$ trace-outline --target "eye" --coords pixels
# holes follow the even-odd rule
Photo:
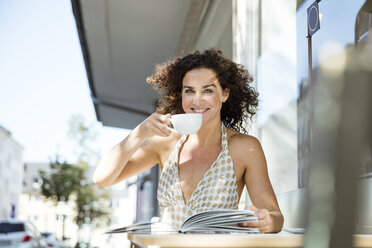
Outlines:
[[[207,93],[213,93],[213,90],[211,89],[205,89],[204,92]]]
[[[183,92],[188,93],[192,93],[195,92],[191,89],[187,89]]]

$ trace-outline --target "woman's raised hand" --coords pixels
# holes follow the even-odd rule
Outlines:
[[[158,157],[155,151],[153,143],[144,141],[147,139],[156,136],[168,137],[171,133],[171,131],[167,129],[166,124],[170,123],[170,114],[164,115],[153,113],[133,130],[126,138],[111,149],[103,156],[94,173],[93,177],[93,181],[99,185],[104,186],[110,186],[139,173],[144,170],[150,168],[159,162],[157,160]]]
[[[148,138],[158,135],[156,136],[168,137],[171,133],[171,131],[164,125],[169,125],[170,123],[170,114],[163,115],[158,113],[154,113],[151,115],[139,125],[138,130],[138,135],[143,138]]]

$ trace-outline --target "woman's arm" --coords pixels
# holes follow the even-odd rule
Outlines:
[[[238,154],[244,154],[243,161],[244,169],[244,180],[252,202],[255,205],[248,208],[254,211],[259,221],[255,223],[244,223],[243,226],[259,228],[260,232],[265,233],[277,232],[281,231],[283,225],[284,219],[277,202],[276,197],[269,179],[265,156],[260,143],[257,139],[251,136],[245,136],[241,138],[241,146],[237,149],[241,149]]]
[[[110,186],[139,173],[159,163],[159,155],[157,151],[158,136],[163,137],[167,137],[172,133],[163,125],[169,123],[169,115],[162,115],[154,113],[138,126],[122,141],[106,153],[101,160],[95,170],[93,177],[93,181],[100,186]]]

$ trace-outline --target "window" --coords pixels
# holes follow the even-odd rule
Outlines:
[[[318,70],[319,58],[327,52],[329,52],[329,48],[338,48],[343,49],[350,45],[354,45],[356,40],[355,33],[357,31],[357,39],[363,39],[370,21],[369,17],[364,14],[357,18],[358,13],[365,1],[366,0],[340,0],[338,1],[323,1],[319,2],[320,21],[320,30],[313,35],[312,40],[312,66],[311,70],[314,78]],[[311,161],[310,146],[310,133],[311,128],[310,111],[313,107],[311,104],[309,82],[308,46],[307,31],[307,9],[315,0],[305,0],[302,5],[298,8],[296,21],[297,25],[297,84],[299,89],[297,118],[298,122],[298,147],[299,187],[304,187],[308,186],[309,169]],[[358,26],[356,31],[355,23],[357,19]],[[313,80],[314,85],[317,82]]]
[[[0,222],[0,233],[5,233],[20,232],[25,231],[25,227],[23,223],[16,223]]]
[[[360,43],[366,43],[372,28],[372,4],[367,5],[367,1],[362,7],[359,12],[356,19],[355,30],[355,41],[357,44]]]
[[[266,0],[261,2],[261,12],[260,43],[261,51],[257,63],[257,88],[260,94],[259,99],[259,110],[257,118],[260,139],[267,159],[269,174],[275,192],[278,193],[296,189],[298,185],[297,172],[297,110],[296,55],[296,2],[292,1],[286,1]]]

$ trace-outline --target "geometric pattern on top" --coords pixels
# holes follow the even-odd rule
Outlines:
[[[175,227],[179,228],[183,222],[190,216],[202,211],[216,209],[237,209],[239,201],[235,172],[233,167],[233,163],[228,149],[227,134],[226,128],[222,122],[221,129],[222,127],[221,151],[216,160],[210,166],[202,177],[186,205],[184,200],[182,190],[180,185],[178,169],[178,161],[179,151],[184,142],[186,141],[187,135],[183,135],[177,143],[168,160],[165,164],[159,180],[158,191],[157,196],[159,204],[162,208],[161,222],[171,225]]]

